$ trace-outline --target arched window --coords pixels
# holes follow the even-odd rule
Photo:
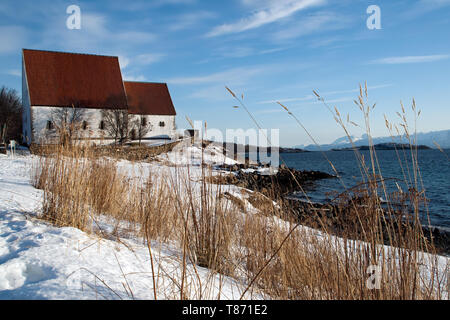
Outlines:
[[[46,125],[46,129],[48,130],[52,130],[53,129],[53,125],[52,121],[48,120]]]
[[[165,123],[166,122],[162,121],[160,122],[159,123],[160,128],[161,127],[165,127]]]
[[[148,126],[147,125],[147,121],[146,117],[142,117],[141,120],[141,125],[144,127]]]
[[[101,120],[99,125],[99,129],[102,130],[106,129],[105,128],[105,124],[104,120]]]
[[[87,130],[88,129],[88,125],[87,121],[83,121],[82,124],[82,128],[83,130]]]

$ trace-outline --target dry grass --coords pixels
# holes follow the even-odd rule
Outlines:
[[[434,254],[434,245],[425,237],[418,218],[421,205],[420,191],[401,195],[406,208],[414,212],[409,221],[404,220],[405,213],[392,205],[383,206],[378,198],[381,193],[390,201],[395,201],[384,184],[374,149],[372,148],[369,168],[356,150],[364,183],[358,190],[358,197],[350,197],[348,192],[338,199],[339,215],[332,217],[319,213],[314,217],[317,229],[305,228],[299,224],[296,212],[281,199],[271,199],[255,193],[239,198],[227,192],[221,178],[215,178],[211,168],[204,166],[200,168],[176,167],[164,172],[151,172],[136,168],[137,174],[132,175],[120,169],[115,161],[97,157],[91,150],[72,147],[70,150],[61,148],[51,156],[43,156],[35,168],[33,178],[36,187],[44,190],[43,218],[61,226],[72,226],[90,232],[96,229],[95,221],[101,217],[110,217],[116,226],[114,236],[121,237],[124,231],[146,240],[151,258],[152,270],[156,270],[150,240],[158,240],[162,243],[175,242],[182,251],[180,262],[182,275],[176,295],[179,299],[202,298],[202,290],[193,293],[186,281],[187,264],[192,264],[209,268],[211,273],[231,276],[240,281],[251,296],[257,291],[273,299],[443,299],[445,292],[446,272],[437,268],[437,258],[422,254],[423,250]],[[409,170],[412,184],[420,190],[420,171],[418,167],[416,153],[412,150],[413,162],[411,166],[401,165],[405,172]],[[367,284],[371,266],[379,266],[382,275],[380,289],[370,289]],[[360,106],[369,124],[369,112],[364,102],[364,95],[361,89]],[[336,121],[345,127],[339,113],[335,110]],[[202,170],[199,178],[191,170]],[[424,265],[430,269],[424,273]]]

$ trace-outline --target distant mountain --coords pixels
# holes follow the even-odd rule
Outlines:
[[[394,150],[404,148],[409,148],[409,144],[389,143],[378,143],[380,144],[376,144],[372,147],[376,150]],[[369,146],[354,146],[356,147],[346,148],[342,148],[332,149],[332,151],[352,151],[356,149],[359,150],[370,150]],[[423,145],[417,145],[417,149],[431,149],[430,147]]]
[[[417,133],[417,144],[426,146],[432,148],[437,148],[434,142],[436,142],[441,148],[445,149],[450,148],[450,130],[444,130],[440,131],[434,131],[426,133]],[[320,148],[313,144],[305,146],[303,145],[293,147],[295,148],[301,148],[310,151],[328,150],[335,149],[340,149],[351,148],[352,146],[347,136],[336,139],[333,143],[329,144],[320,145]],[[396,136],[394,138],[390,137],[378,137],[372,139],[374,144],[388,144],[393,142],[398,143],[407,143],[406,137]],[[365,134],[360,137],[351,137],[355,146],[360,147],[369,145],[369,140],[367,134]]]

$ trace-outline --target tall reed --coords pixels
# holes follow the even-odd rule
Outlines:
[[[213,179],[218,173],[205,163],[198,167],[189,165],[169,167],[154,164],[121,166],[117,161],[96,156],[95,150],[87,148],[58,148],[52,155],[42,156],[32,172],[35,186],[44,190],[44,197],[42,217],[60,226],[72,226],[91,232],[100,226],[95,221],[106,218],[116,226],[111,235],[119,238],[127,233],[143,239],[148,246],[152,267],[155,298],[157,294],[159,267],[154,259],[155,249],[151,241],[176,244],[182,252],[177,259],[181,269],[179,279],[172,278],[178,289],[171,298],[185,299],[204,298],[212,283],[204,283],[197,271],[199,267],[209,268],[212,280],[215,274],[234,277],[241,285],[241,298],[262,296],[273,299],[441,299],[446,296],[446,270],[442,270],[442,258],[432,254],[436,252],[434,245],[424,233],[419,216],[422,191],[391,195],[386,185],[372,143],[369,165],[355,147],[355,153],[360,162],[363,183],[356,188],[348,189],[335,200],[336,214],[331,215],[326,207],[318,208],[311,203],[307,207],[314,221],[313,228],[303,226],[299,221],[298,212],[282,198],[267,199],[275,205],[257,205],[265,196],[248,191],[237,194],[238,188],[223,184],[224,179]],[[415,159],[410,167],[413,185],[421,191],[418,163]],[[369,284],[372,267],[379,268],[381,282],[379,288],[374,290]],[[359,105],[370,127],[370,113],[361,87]],[[192,269],[199,285],[194,287],[187,277]],[[333,113],[339,125],[346,126],[337,109]],[[393,203],[401,200],[405,204],[400,211]],[[387,205],[380,202],[380,194],[387,200]],[[414,212],[405,220],[406,210]],[[199,147],[204,158],[203,142]],[[410,156],[417,157],[413,149]],[[272,195],[280,194],[273,189]]]

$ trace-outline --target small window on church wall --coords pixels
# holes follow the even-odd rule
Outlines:
[[[50,121],[47,121],[46,128],[48,130],[52,130],[53,129],[53,125],[52,121],[48,120]]]
[[[101,120],[99,125],[99,129],[102,130],[106,129],[105,128],[105,124],[103,120]]]
[[[88,125],[87,121],[83,121],[82,125],[82,129],[85,130],[87,130],[88,129]]]
[[[146,117],[142,117],[141,120],[141,125],[144,127],[148,126],[147,125],[147,121]]]
[[[165,123],[166,122],[162,121],[160,122],[159,123],[160,128],[161,127],[165,127]]]

